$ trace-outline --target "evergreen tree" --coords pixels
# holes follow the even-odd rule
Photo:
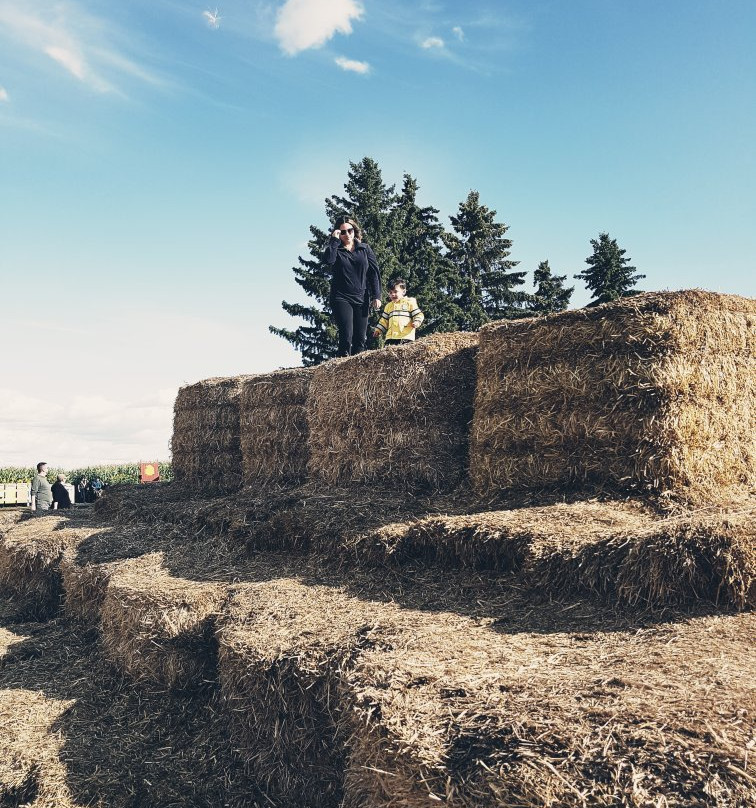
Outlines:
[[[438,218],[438,209],[429,206],[421,208],[417,203],[418,182],[409,174],[405,174],[401,193],[398,198],[394,214],[394,232],[397,240],[394,249],[397,260],[397,274],[407,281],[408,293],[417,299],[425,317],[421,333],[426,334],[454,330],[461,316],[453,299],[453,265],[444,255],[442,237],[443,227]]]
[[[574,291],[574,287],[564,288],[564,282],[567,276],[556,276],[552,274],[548,260],[539,263],[538,267],[534,272],[534,283],[536,290],[529,308],[534,314],[543,315],[565,310],[568,306],[571,297]]]
[[[293,317],[298,317],[306,321],[307,325],[300,325],[294,330],[269,326],[270,331],[288,341],[301,353],[303,366],[313,366],[337,355],[338,343],[338,330],[333,322],[329,301],[331,269],[322,263],[322,255],[329,238],[330,233],[311,225],[310,230],[312,236],[308,243],[311,259],[298,258],[299,265],[293,268],[296,283],[316,302],[310,305],[282,302],[283,309]]]
[[[368,242],[374,251],[380,267],[384,289],[387,278],[396,274],[397,261],[391,245],[395,242],[393,213],[396,201],[395,187],[385,187],[378,164],[370,158],[366,157],[358,163],[350,163],[344,196],[334,195],[325,200],[326,216],[331,225],[341,214],[355,219],[362,228],[364,241]],[[290,315],[304,319],[308,323],[292,330],[270,326],[270,331],[287,340],[302,354],[303,366],[316,365],[337,355],[338,331],[333,323],[329,301],[331,268],[323,263],[323,255],[330,233],[311,225],[310,230],[312,237],[308,244],[311,258],[307,259],[299,257],[299,266],[293,268],[296,282],[315,302],[310,305],[294,304],[284,301],[281,306]]]
[[[584,279],[586,287],[593,293],[593,298],[588,305],[594,306],[620,298],[639,294],[640,290],[633,289],[638,280],[647,277],[642,274],[634,274],[636,267],[628,265],[630,260],[624,257],[626,250],[619,248],[616,239],[610,239],[608,233],[601,233],[598,240],[592,239],[593,254],[585,260],[590,267],[575,275],[575,279]]]
[[[478,191],[471,191],[465,201],[459,205],[459,215],[450,217],[455,234],[444,233],[443,239],[448,251],[447,255],[456,270],[456,276],[453,280],[456,304],[461,316],[456,325],[462,330],[475,330],[490,320],[525,316],[524,306],[531,297],[527,293],[513,290],[524,283],[525,272],[510,272],[519,263],[508,259],[512,242],[504,236],[509,226],[495,221],[496,212],[481,204]]]

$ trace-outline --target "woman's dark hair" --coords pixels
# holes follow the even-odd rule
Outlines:
[[[340,216],[335,221],[333,229],[339,229],[344,224],[348,224],[354,228],[354,235],[355,241],[362,241],[362,232],[360,226],[355,219],[345,216]]]

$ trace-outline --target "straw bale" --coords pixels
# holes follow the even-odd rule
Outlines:
[[[526,320],[493,323],[481,328],[474,416],[471,437],[470,476],[478,492],[487,496],[514,489],[636,490],[694,505],[729,501],[756,486],[756,300],[689,290],[688,292],[646,294],[597,307]]]
[[[0,628],[0,805],[34,808],[80,808],[85,805],[121,808],[140,806],[250,806],[261,806],[265,803],[254,783],[245,778],[233,756],[226,729],[226,719],[211,689],[195,693],[172,693],[153,685],[141,687],[119,674],[100,656],[97,633],[77,622],[57,618],[47,623],[11,627],[12,642],[5,643]],[[0,625],[5,623],[0,603]]]
[[[203,488],[210,491],[235,491],[242,485],[242,466],[239,415],[239,399],[243,384],[254,376],[244,376],[211,378],[180,388],[174,406],[174,425],[172,441],[172,465],[175,479],[180,483],[196,488]]]
[[[737,511],[704,513],[653,521],[645,527],[613,529],[591,541],[555,542],[552,536],[531,545],[527,572],[533,584],[561,596],[574,592],[591,594],[604,600],[634,607],[692,603],[703,600],[739,610],[752,609],[756,604],[756,506]]]
[[[344,784],[343,808],[404,806],[418,808],[440,803],[467,808],[575,806],[742,806],[752,805],[756,787],[746,762],[752,727],[744,716],[756,703],[756,682],[743,680],[742,671],[756,663],[754,615],[741,615],[737,622],[706,618],[646,631],[561,635],[549,633],[490,635],[450,618],[445,623],[412,615],[403,627],[396,624],[373,631],[373,645],[361,650],[343,680],[341,719],[350,745]]]
[[[65,524],[65,518],[55,516],[29,517],[21,520],[6,532],[0,543],[0,597],[12,598],[19,618],[30,619],[44,619],[56,613],[60,607],[62,595],[62,585],[59,564],[64,552],[71,545],[71,536],[60,530]]]
[[[395,522],[354,538],[354,551],[362,561],[370,563],[393,562],[403,564],[414,559],[446,568],[468,567],[472,569],[505,572],[520,571],[526,566],[532,543],[549,541],[558,546],[569,541],[577,541],[587,544],[623,530],[627,533],[648,527],[654,520],[634,503],[591,501],[456,515],[435,514],[405,522]]]
[[[70,617],[90,623],[98,623],[100,616],[100,612],[112,571],[117,566],[118,562],[113,562],[106,564],[79,564],[73,559],[63,557],[60,564],[64,594],[64,611]]]
[[[379,605],[359,601],[327,586],[305,586],[288,578],[255,586],[240,588],[219,631],[219,680],[231,719],[232,737],[248,771],[277,806],[320,808],[340,806],[343,746],[336,737],[338,702],[334,691],[337,680],[368,631]]]
[[[173,578],[162,569],[162,554],[156,553],[120,563],[117,569],[112,570],[101,608],[101,631],[103,647],[108,658],[134,679],[159,684],[169,688],[197,688],[212,676],[215,664],[214,619],[226,599],[223,587]]]
[[[646,608],[707,601],[740,610],[752,608],[756,603],[756,504],[740,509],[704,511],[689,515],[661,518],[630,502],[581,502],[452,516],[436,515],[405,522],[396,522],[354,537],[351,549],[362,562],[406,564],[415,559],[447,569],[459,567],[515,574],[521,585],[559,597],[576,594],[589,595],[607,604]]]
[[[465,479],[478,335],[460,332],[433,335],[409,345],[392,347],[322,364],[316,368],[312,378],[308,403],[309,445],[310,450],[309,471],[315,478],[330,484],[347,484],[380,480],[381,485],[404,490],[451,490]]]
[[[253,377],[243,384],[240,401],[241,446],[245,485],[298,484],[306,480],[308,456],[307,397],[313,372],[313,368],[293,368]]]

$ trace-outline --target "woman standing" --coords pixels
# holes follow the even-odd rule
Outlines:
[[[338,356],[347,356],[359,353],[365,349],[370,306],[376,309],[381,309],[381,286],[379,269],[375,255],[369,246],[361,241],[362,235],[358,224],[352,218],[340,217],[336,222],[324,254],[324,262],[333,268],[330,295],[330,304],[339,334]]]

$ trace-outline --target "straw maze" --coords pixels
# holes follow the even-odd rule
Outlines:
[[[536,321],[490,325],[478,335],[455,335],[329,363],[316,369],[200,382],[178,392],[174,438],[175,484],[116,488],[91,512],[36,518],[3,513],[0,584],[6,599],[0,628],[0,805],[407,806],[753,806],[756,802],[753,764],[756,654],[754,513],[753,302],[702,293],[674,293]]]

